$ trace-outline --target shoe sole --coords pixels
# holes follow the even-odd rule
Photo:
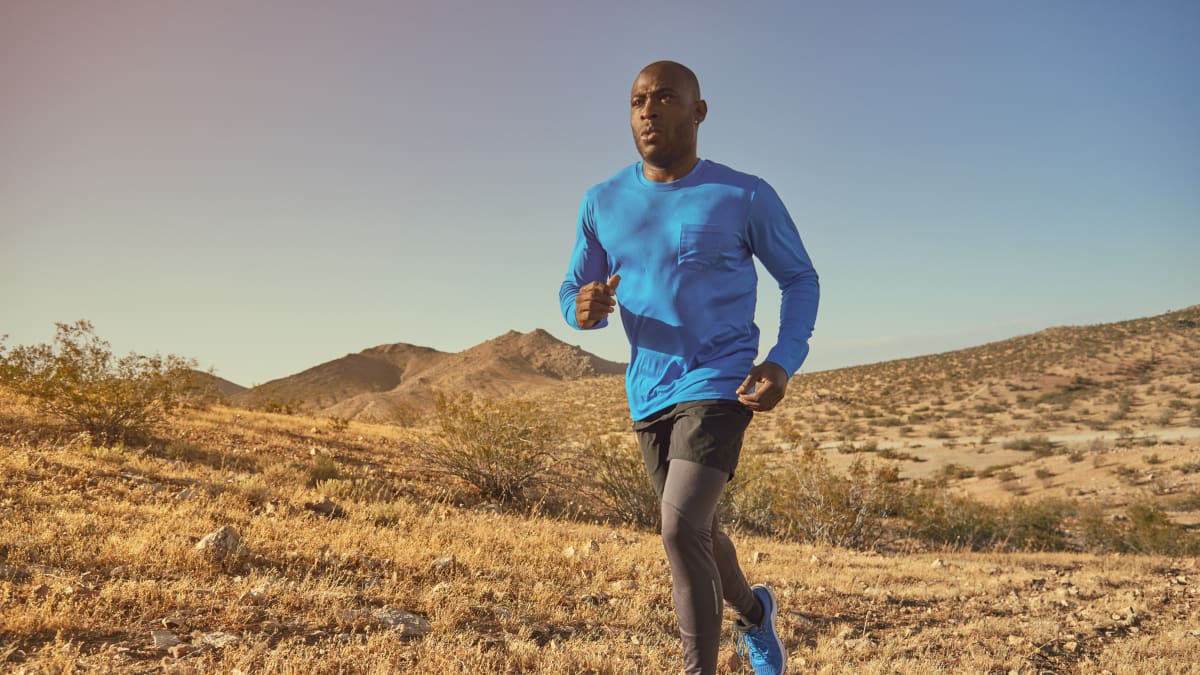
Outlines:
[[[787,657],[787,653],[779,636],[777,620],[778,606],[776,595],[770,587],[764,584],[761,584],[753,586],[751,590],[759,588],[764,589],[771,601],[770,616],[772,629],[771,633],[777,643],[782,659],[781,667],[779,671],[779,675],[786,673]]]

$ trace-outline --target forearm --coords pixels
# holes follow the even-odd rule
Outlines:
[[[818,276],[813,267],[809,266],[797,272],[795,276],[780,283],[782,295],[780,315],[780,327],[776,343],[769,353],[766,360],[774,362],[783,367],[789,377],[799,369],[807,357],[809,350],[808,342],[814,330],[819,301],[819,281]]]

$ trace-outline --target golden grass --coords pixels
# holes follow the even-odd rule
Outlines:
[[[419,431],[357,423],[337,432],[322,420],[221,409],[185,412],[172,421],[168,440],[151,447],[91,446],[57,430],[10,397],[0,402],[0,670],[33,673],[101,672],[386,673],[673,673],[680,669],[666,558],[655,534],[624,528],[551,519],[470,506],[461,490],[427,473],[412,449]],[[796,672],[841,673],[1036,672],[1196,672],[1200,657],[1200,572],[1194,560],[1073,554],[873,554],[738,536],[750,581],[773,583],[781,599],[781,630]],[[250,552],[247,558],[214,565],[192,550],[201,537],[225,524],[236,528]],[[387,606],[428,619],[433,631],[425,637],[403,637],[372,619],[369,613]],[[303,508],[321,497],[319,486],[333,489],[347,517],[329,520]],[[150,634],[165,629],[198,649],[188,654],[154,648]],[[722,645],[722,672],[750,672],[735,661],[728,641]],[[314,485],[312,470],[321,461],[341,477]],[[205,636],[220,632],[238,638],[222,647],[201,647]],[[365,483],[390,489],[353,490]]]

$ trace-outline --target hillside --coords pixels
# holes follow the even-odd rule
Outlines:
[[[680,661],[662,544],[654,532],[531,514],[474,501],[468,489],[429,474],[420,451],[421,432],[356,422],[337,432],[316,418],[217,409],[183,412],[150,447],[90,446],[0,392],[0,593],[0,670],[17,673],[110,672],[191,674],[213,672],[593,673],[600,675],[677,672]],[[1078,553],[858,551],[736,533],[739,550],[751,582],[769,582],[780,594],[780,632],[795,672],[920,674],[935,672],[1189,672],[1200,659],[1200,572],[1194,559]],[[726,632],[720,673],[747,673]]]
[[[607,361],[558,340],[542,329],[523,334],[513,331],[455,354],[401,343],[373,347],[255,387],[234,398],[236,404],[254,407],[286,407],[343,418],[379,421],[405,421],[414,411],[427,409],[436,391],[452,392],[466,390],[489,396],[509,396],[560,381],[623,373],[624,365]]]

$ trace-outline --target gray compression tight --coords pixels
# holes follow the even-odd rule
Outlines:
[[[710,675],[716,673],[722,614],[722,598],[742,615],[750,614],[758,603],[739,568],[735,547],[717,523],[717,503],[729,477],[726,472],[689,461],[676,459],[669,462],[661,503],[662,535],[671,570],[674,602],[683,644],[685,674]]]

